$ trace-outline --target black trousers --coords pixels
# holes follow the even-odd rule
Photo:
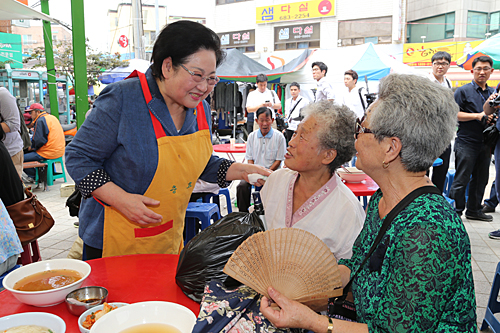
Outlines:
[[[240,212],[248,212],[249,206],[250,208],[251,194],[251,184],[250,184],[244,180],[241,180],[237,187],[237,205]]]
[[[442,192],[443,192],[446,178],[449,167],[450,158],[451,154],[451,143],[446,150],[438,157],[443,160],[443,164],[442,165],[437,167],[433,167],[432,177],[432,181],[437,188]]]

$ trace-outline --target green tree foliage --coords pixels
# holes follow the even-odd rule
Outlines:
[[[112,54],[98,51],[89,46],[87,38],[86,47],[87,71],[87,81],[89,86],[95,85],[99,84],[98,78],[99,74],[106,70],[109,70],[118,67],[127,65],[126,61],[120,60],[120,53]],[[54,60],[56,72],[74,77],[73,52],[72,43],[68,41],[58,41],[53,43],[54,49]],[[37,47],[30,56],[24,59],[23,62],[26,63],[31,60],[36,60],[34,67],[46,67],[45,56],[45,47]]]
[[[5,65],[8,64],[14,63],[13,62],[12,60],[8,60],[3,62],[1,60],[0,63],[0,69],[5,69]]]

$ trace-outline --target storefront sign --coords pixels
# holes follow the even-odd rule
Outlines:
[[[275,27],[274,30],[274,39],[275,43],[284,42],[298,41],[298,42],[302,41],[319,40],[320,38],[320,24],[318,23],[311,24],[299,25]]]
[[[451,55],[452,61],[451,65],[456,65],[456,60],[465,55],[484,40],[480,40],[476,41],[445,42],[431,43],[408,43],[404,44],[403,61],[406,64],[412,66],[432,66],[431,58],[436,52],[443,51],[447,52]]]
[[[2,33],[0,31],[0,62],[13,61],[10,64],[11,68],[23,68],[22,59],[22,50],[21,35]]]
[[[122,35],[119,38],[119,45],[124,48],[125,48],[129,45],[129,41],[127,37],[128,36]]]
[[[255,45],[255,30],[251,30],[235,31],[233,32],[217,33],[221,40],[221,46],[224,48],[244,46],[250,46]]]
[[[311,1],[304,1],[284,4],[259,7],[256,8],[256,23],[263,23],[287,21],[324,17],[331,16],[335,16],[335,0],[315,0]]]

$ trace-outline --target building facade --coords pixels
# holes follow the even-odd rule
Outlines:
[[[43,25],[32,25],[32,20],[12,20],[11,23],[12,34],[21,35],[22,47],[23,55],[29,55],[38,47],[44,47],[43,30]],[[53,43],[57,43],[59,41],[63,41],[72,42],[72,38],[71,31],[60,25],[56,24],[51,24],[52,39]]]

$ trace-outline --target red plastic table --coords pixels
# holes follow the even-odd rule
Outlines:
[[[109,291],[108,302],[120,302],[133,303],[145,301],[168,301],[187,306],[197,317],[200,305],[187,297],[175,283],[175,275],[179,255],[149,254],[147,255],[135,255],[112,257],[87,261],[93,270],[82,286],[90,286],[94,285],[104,287]],[[78,322],[78,317],[69,313],[64,302],[50,307],[35,307],[20,303],[9,291],[5,290],[0,293],[0,317],[12,314],[27,312],[46,312],[56,314],[65,321],[67,328],[66,333],[79,333]]]
[[[362,182],[358,183],[352,183],[343,181],[348,188],[352,191],[355,196],[359,197],[363,197],[363,204],[364,208],[366,208],[367,204],[367,198],[365,197],[371,196],[378,190],[379,186],[368,176]]]
[[[220,144],[218,145],[214,145],[213,148],[215,152],[219,152],[226,153],[231,160],[236,161],[236,160],[233,155],[233,153],[246,153],[246,144],[242,147],[234,146],[236,145],[226,144]]]

